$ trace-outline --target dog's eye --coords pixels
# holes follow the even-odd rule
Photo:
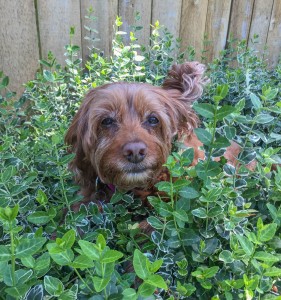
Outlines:
[[[115,121],[113,118],[108,117],[108,118],[103,119],[101,123],[102,125],[106,127],[109,127],[116,122]]]
[[[152,125],[157,125],[159,122],[159,120],[154,116],[149,116],[147,120],[148,124],[154,126]]]

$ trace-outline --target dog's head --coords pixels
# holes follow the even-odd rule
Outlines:
[[[145,188],[153,183],[161,171],[171,149],[173,137],[177,135],[190,135],[197,124],[197,118],[190,106],[193,101],[202,95],[204,66],[195,62],[173,66],[161,88],[142,83],[113,83],[104,85],[94,89],[89,92],[76,115],[66,135],[66,144],[71,145],[71,149],[76,155],[70,166],[76,177],[76,181],[83,187],[85,195],[93,192],[97,176],[106,184],[112,184],[122,190],[129,190],[135,188]]]

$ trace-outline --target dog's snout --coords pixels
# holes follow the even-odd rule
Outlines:
[[[139,163],[144,160],[145,157],[147,153],[147,146],[142,142],[129,142],[131,143],[127,143],[123,148],[123,154],[129,162],[134,163]]]

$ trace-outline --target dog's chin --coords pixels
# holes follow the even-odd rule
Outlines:
[[[160,173],[156,171],[151,169],[137,169],[135,170],[130,170],[125,172],[121,172],[109,180],[105,176],[104,182],[107,184],[113,184],[118,190],[126,192],[127,191],[135,189],[146,189],[150,187],[153,183],[153,179],[155,179],[155,174],[156,174]]]

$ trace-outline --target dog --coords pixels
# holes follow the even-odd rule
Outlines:
[[[75,180],[81,187],[81,193],[85,199],[91,200],[97,189],[97,181],[101,182],[106,187],[110,195],[116,189],[123,191],[143,191],[139,194],[146,195],[156,182],[167,178],[163,165],[171,151],[174,137],[184,141],[185,146],[194,148],[194,158],[192,165],[196,164],[199,159],[204,159],[205,153],[199,148],[203,145],[192,131],[199,125],[198,117],[191,107],[193,102],[203,94],[203,88],[208,81],[204,74],[205,66],[198,62],[187,62],[173,65],[163,83],[160,87],[144,83],[131,83],[123,82],[106,84],[89,91],[74,118],[65,137],[66,144],[70,146],[70,151],[76,154],[69,166],[75,175]],[[233,165],[239,152],[239,146],[234,144],[228,148],[224,155]]]

